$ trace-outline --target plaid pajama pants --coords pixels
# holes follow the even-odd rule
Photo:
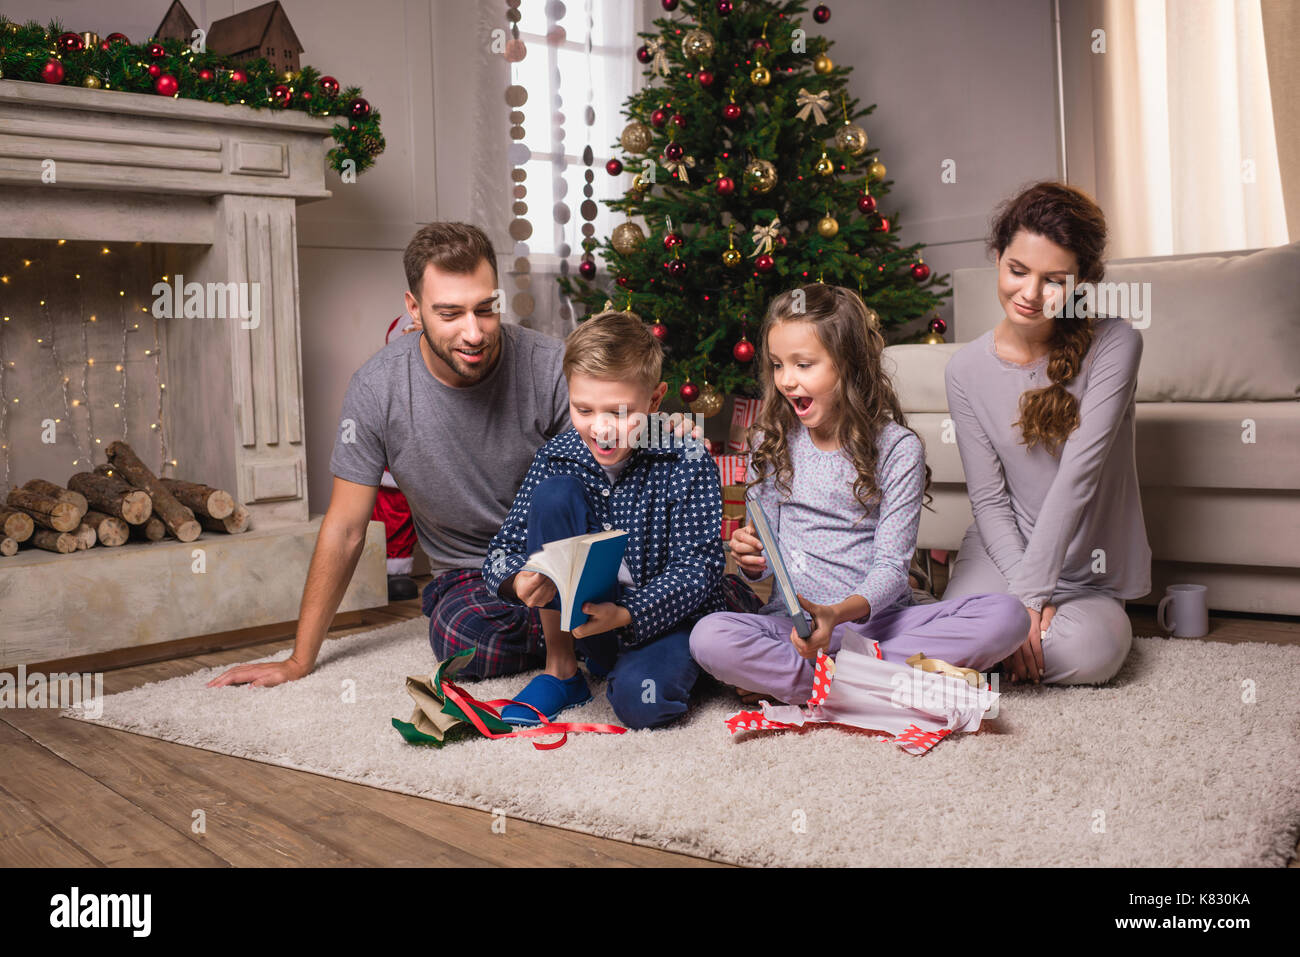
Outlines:
[[[537,609],[504,601],[488,590],[479,569],[454,569],[442,573],[425,586],[422,597],[422,611],[430,620],[430,644],[436,660],[443,661],[467,647],[476,650],[472,663],[459,673],[461,677],[495,677],[543,667],[545,663],[545,641]],[[757,612],[764,602],[737,575],[723,576],[721,587],[728,611]]]

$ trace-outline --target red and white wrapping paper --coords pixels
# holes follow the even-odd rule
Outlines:
[[[806,706],[775,706],[766,701],[759,702],[761,710],[736,712],[725,720],[730,733],[798,728],[808,724],[836,724],[881,732],[877,740],[891,741],[909,754],[922,755],[954,731],[977,732],[987,712],[995,709],[999,694],[986,685],[980,689],[947,674],[924,672],[914,667],[882,660],[877,643],[869,640],[864,648],[842,648],[834,660],[819,652],[812,694]]]
[[[734,400],[732,417],[727,445],[727,451],[735,453],[744,453],[750,451],[746,439],[746,432],[756,419],[762,400],[757,398],[751,399],[737,396]]]
[[[748,463],[748,455],[735,454],[714,455],[713,457],[719,471],[721,486],[738,485],[743,484]]]

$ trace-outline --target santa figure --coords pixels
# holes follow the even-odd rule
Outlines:
[[[410,506],[390,472],[385,467],[378,490],[372,519],[384,523],[387,540],[386,563],[389,602],[417,598],[418,589],[412,577],[414,547],[417,541]],[[394,336],[418,330],[418,326],[410,316],[404,313],[392,321],[388,326],[385,343],[389,344]]]

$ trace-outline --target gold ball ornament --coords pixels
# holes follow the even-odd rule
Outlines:
[[[830,161],[824,152],[821,157],[815,164],[814,169],[819,175],[826,176],[830,176],[834,171],[834,163]]]
[[[721,259],[724,265],[730,268],[733,268],[741,264],[743,258],[741,253],[734,248],[730,248],[721,254]]]
[[[874,179],[883,180],[887,172],[885,165],[878,160],[873,160],[868,168],[868,175]]]
[[[924,344],[943,344],[946,340],[940,335],[932,331],[925,336],[923,340]]]
[[[295,82],[299,79],[299,74],[292,70],[288,70],[281,73],[281,82],[287,85]]]
[[[777,182],[777,174],[774,166],[770,161],[763,159],[754,159],[745,167],[745,179],[749,186],[756,192],[763,194],[770,192],[775,186]]]
[[[706,381],[700,388],[700,393],[697,399],[689,404],[692,412],[707,418],[718,413],[721,409],[723,404],[723,396]]]
[[[647,125],[639,121],[634,121],[626,126],[620,135],[620,143],[625,151],[632,153],[643,153],[648,150],[652,142],[652,132]]]
[[[864,129],[856,124],[848,123],[838,128],[835,137],[836,147],[846,151],[855,156],[860,155],[866,150],[868,143],[868,138]]]
[[[828,214],[820,219],[817,224],[817,230],[821,236],[828,239],[834,237],[838,232],[839,227],[836,219],[832,216]]]
[[[764,87],[770,84],[771,80],[771,72],[765,67],[759,64],[751,71],[750,76],[751,81],[755,86]]]
[[[714,38],[706,31],[699,29],[692,29],[685,34],[682,41],[682,51],[685,58],[692,61],[704,60],[710,57],[714,50]]]
[[[616,251],[624,255],[629,255],[636,251],[644,242],[645,236],[642,230],[636,223],[627,222],[616,226],[612,232],[611,241]]]
[[[831,73],[834,68],[834,63],[830,57],[823,53],[815,57],[813,66],[816,73],[823,75]]]
[[[94,89],[100,89],[103,85],[99,77],[92,74],[85,77],[82,82],[82,86],[85,88]]]

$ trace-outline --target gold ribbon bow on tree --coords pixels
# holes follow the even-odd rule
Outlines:
[[[796,100],[797,104],[801,108],[797,114],[797,118],[801,120],[807,120],[810,111],[814,117],[816,124],[823,124],[827,122],[824,110],[830,109],[830,97],[826,91],[821,91],[816,94],[811,93],[802,87],[798,93]]]
[[[779,217],[775,217],[769,226],[756,225],[753,229],[753,241],[756,246],[755,250],[751,253],[751,257],[756,257],[766,253],[770,253],[776,240],[780,224]]]
[[[696,161],[694,157],[684,155],[680,160],[670,160],[665,158],[664,165],[671,175],[675,174],[681,183],[689,184],[689,179],[687,173],[688,167],[692,168],[696,165]]]
[[[665,77],[669,75],[669,66],[662,39],[653,38],[646,41],[646,47],[652,57],[652,71],[656,72]]]

